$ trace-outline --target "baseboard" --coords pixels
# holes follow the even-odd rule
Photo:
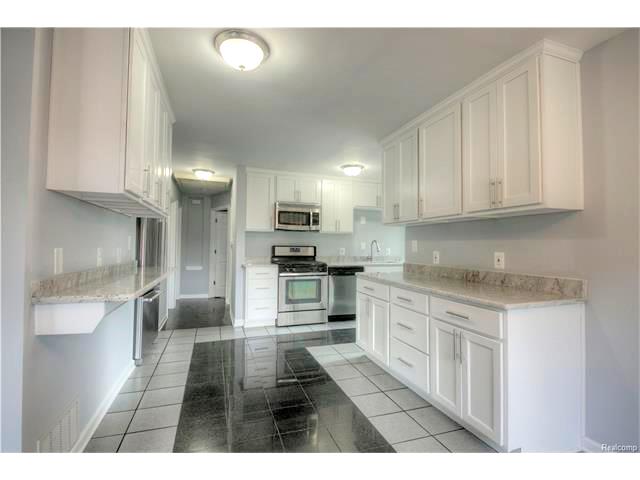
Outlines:
[[[249,322],[245,321],[243,326],[245,327],[243,328],[264,327],[273,327],[277,326],[275,320],[266,320],[268,321]]]
[[[205,293],[201,294],[181,294],[178,299],[208,299],[209,297],[208,293]]]
[[[78,439],[70,451],[73,453],[79,453],[83,452],[112,403],[135,368],[135,364],[132,359],[121,375],[105,398],[80,434]]]
[[[602,453],[602,443],[597,442],[590,438],[585,436],[583,439],[582,444],[584,452],[598,453]]]
[[[159,323],[158,331],[162,330],[166,324],[168,320],[168,316],[164,316],[166,317]]]

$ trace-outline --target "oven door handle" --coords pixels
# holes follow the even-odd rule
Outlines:
[[[279,273],[280,278],[281,277],[312,277],[310,278],[317,277],[325,277],[329,275],[325,272],[312,272],[288,273],[284,272],[286,273]]]

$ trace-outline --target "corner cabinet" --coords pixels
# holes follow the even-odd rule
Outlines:
[[[411,129],[400,134],[383,146],[383,219],[385,223],[397,223],[415,221],[418,216],[418,129]]]
[[[543,40],[505,62],[402,127],[382,141],[383,159],[383,180],[385,187],[385,223],[432,223],[580,210],[584,209],[580,64],[582,52],[547,40]],[[406,176],[402,179],[401,159],[403,155],[400,139],[412,134],[417,129],[419,133],[416,151],[419,147],[418,175],[421,180],[417,191]],[[398,214],[401,193],[411,197],[418,206],[417,214]],[[404,198],[404,205],[412,204],[408,198]]]
[[[159,217],[168,215],[171,174],[171,149],[172,127],[175,120],[148,34],[144,29],[62,29],[54,29],[52,58],[47,177],[47,189],[54,190],[129,216]]]

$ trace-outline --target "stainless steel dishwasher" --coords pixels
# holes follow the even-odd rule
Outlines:
[[[161,293],[159,287],[148,292],[144,295],[136,299],[135,306],[134,331],[133,358],[137,366],[143,365],[143,353],[153,342],[157,338],[159,318],[159,300]]]
[[[328,307],[328,316],[330,321],[355,319],[356,309],[356,273],[365,271],[363,266],[335,266],[328,268],[329,280],[329,285],[328,292],[329,296]]]

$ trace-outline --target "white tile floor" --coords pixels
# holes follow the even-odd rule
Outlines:
[[[375,427],[394,448],[398,452],[442,453],[447,452],[494,452],[494,450],[429,403],[367,358],[363,351],[356,344],[341,344],[332,346],[308,347],[307,349]]]

